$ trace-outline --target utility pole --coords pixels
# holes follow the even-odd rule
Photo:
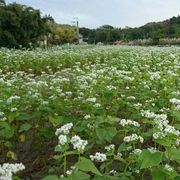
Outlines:
[[[75,19],[71,22],[75,24],[76,30],[76,37],[77,35],[76,39],[77,37],[77,42],[79,45],[79,37],[80,39],[79,34],[79,21],[77,17],[72,18]]]

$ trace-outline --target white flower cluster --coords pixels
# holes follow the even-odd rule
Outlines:
[[[71,175],[73,172],[75,168],[75,166],[71,166],[69,171],[68,169],[66,172],[67,175]],[[62,177],[64,177],[63,175]]]
[[[175,98],[173,98],[169,100],[172,104],[179,105],[180,105],[180,100]]]
[[[110,174],[114,174],[118,172],[115,170],[110,170],[109,172]]]
[[[135,149],[135,151],[134,149],[132,153],[136,155],[140,155],[142,151],[141,149]]]
[[[19,100],[21,98],[18,96],[12,96],[8,98],[7,101],[8,104],[11,104],[13,100]]]
[[[110,90],[114,90],[118,89],[114,86],[110,85],[106,87],[108,88],[106,89]]]
[[[174,170],[173,169],[169,164],[166,164],[165,167],[166,170],[170,172]]]
[[[142,104],[140,103],[136,103],[135,102],[134,107],[138,108],[142,107]]]
[[[133,134],[129,136],[124,137],[124,142],[130,142],[139,140],[142,144],[144,140],[143,137],[139,136],[138,135],[134,133],[135,134]]]
[[[115,145],[113,144],[110,145],[105,147],[106,150],[109,151],[114,150],[115,149]]]
[[[0,165],[0,180],[12,180],[12,178],[13,174],[14,174],[25,169],[25,167],[22,163],[18,163],[14,164],[5,163],[2,165]]]
[[[159,71],[155,72],[151,72],[150,75],[150,79],[153,80],[157,80],[161,78],[160,73]]]
[[[169,122],[167,119],[167,115],[165,114],[155,114],[154,119],[155,122],[160,130],[163,130],[163,127],[167,126]]]
[[[162,132],[158,132],[160,131],[153,133],[153,137],[154,139],[163,138],[165,137],[165,134]]]
[[[144,116],[148,118],[153,118],[159,130],[160,131],[158,131],[153,134],[153,138],[155,139],[162,138],[166,137],[168,134],[172,134],[178,136],[180,135],[180,131],[175,129],[173,126],[169,125],[169,121],[167,119],[167,115],[165,114],[156,114],[152,112],[148,111],[141,111],[142,116]]]
[[[61,135],[58,137],[59,143],[59,145],[65,145],[67,142],[67,136],[65,135]]]
[[[94,102],[96,102],[96,98],[89,98],[85,100],[88,102],[96,103]]]
[[[135,100],[137,98],[133,96],[128,96],[127,99],[130,100]]]
[[[169,134],[172,134],[178,136],[180,135],[180,131],[175,129],[173,126],[169,125],[169,121],[167,119],[167,115],[163,114],[160,115],[159,113],[157,116],[156,114],[154,118],[156,125],[157,123],[158,129],[159,127],[160,132],[157,132],[153,134],[153,137],[156,139],[165,137]]]
[[[55,133],[57,137],[59,134],[69,134],[70,130],[73,126],[73,124],[71,123],[67,123],[69,124],[64,125],[60,128],[56,129],[56,132]]]
[[[140,124],[138,122],[131,120],[127,119],[126,121],[126,119],[122,119],[121,121],[120,119],[120,126],[121,124],[124,128],[124,126],[132,125],[136,127],[140,127]]]
[[[13,112],[17,111],[18,110],[15,106],[14,108],[11,108],[10,111]]]
[[[179,136],[180,135],[180,131],[175,129],[173,126],[169,125],[167,125],[164,130],[165,133],[173,134],[177,136]]]
[[[90,159],[93,161],[96,161],[103,162],[107,160],[106,154],[100,153],[101,152],[96,152],[95,155],[90,155]]]
[[[73,146],[74,149],[76,149],[81,152],[84,150],[88,143],[87,140],[83,140],[78,136],[76,135],[71,138],[71,142]]]
[[[69,124],[64,125],[60,128],[57,129],[55,134],[58,136],[58,140],[59,140],[58,146],[60,146],[60,147],[64,145],[68,142],[69,142],[68,139],[67,135],[69,134],[70,130],[73,126],[73,124],[71,123],[67,123]],[[88,143],[86,140],[82,140],[79,136],[76,135],[74,136],[70,139],[71,144],[72,144],[74,149],[76,149],[81,152],[84,151],[85,148]]]
[[[0,117],[4,116],[4,112],[0,112]]]
[[[87,119],[91,118],[91,116],[90,115],[86,115],[85,114],[84,119],[88,120]]]
[[[173,99],[170,99],[170,102],[175,105],[176,105],[175,110],[180,110],[180,100],[175,98],[171,98]]]
[[[150,118],[154,118],[155,117],[155,113],[153,112],[148,111],[150,110],[141,110],[141,114],[143,117]]]
[[[176,141],[176,145],[179,146],[180,144],[180,139],[177,138]]]
[[[117,156],[122,157],[122,153],[118,152],[117,155]]]

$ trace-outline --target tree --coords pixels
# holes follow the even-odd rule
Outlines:
[[[113,29],[114,29],[114,27],[110,25],[103,25],[98,28],[100,29],[110,29],[108,30]]]
[[[59,45],[57,44],[71,43],[75,41],[77,36],[77,34],[75,28],[71,26],[67,25],[60,25],[54,22],[50,22],[49,25],[52,33],[52,37],[50,38],[49,39],[50,44],[54,44]]]
[[[6,4],[4,0],[0,0],[0,6],[5,6]]]
[[[33,8],[22,5],[16,3],[12,3],[12,4],[5,5],[1,5],[0,8],[1,8],[0,15],[0,46],[12,48],[18,48],[19,46],[20,45],[24,47],[29,47],[30,44],[35,45],[33,46],[37,45],[40,36],[44,35],[49,33],[50,31],[47,24],[48,18],[46,17],[41,17],[40,11],[38,10],[33,9]],[[1,0],[1,4],[5,4],[3,0]]]

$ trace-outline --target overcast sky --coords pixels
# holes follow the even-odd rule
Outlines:
[[[24,4],[35,8],[40,9],[43,14],[50,14],[54,18],[57,23],[68,24],[72,24],[72,17],[79,17],[79,22],[81,27],[95,28],[105,24],[109,24],[113,26],[122,28],[126,26],[137,27],[145,24],[151,22],[161,21],[180,14],[180,0],[6,0],[6,2],[12,2],[16,1],[18,3]]]

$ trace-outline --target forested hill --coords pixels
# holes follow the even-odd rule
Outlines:
[[[139,39],[151,39],[156,43],[158,43],[159,39],[166,38],[172,39],[173,38],[180,38],[180,16],[176,17],[173,17],[167,20],[160,22],[156,22],[148,23],[145,25],[140,27],[134,28],[127,27],[123,29],[119,28],[115,28],[109,25],[105,25],[100,27],[96,29],[80,28],[80,32],[89,43],[99,42],[108,43],[112,43],[118,41],[131,41]]]

